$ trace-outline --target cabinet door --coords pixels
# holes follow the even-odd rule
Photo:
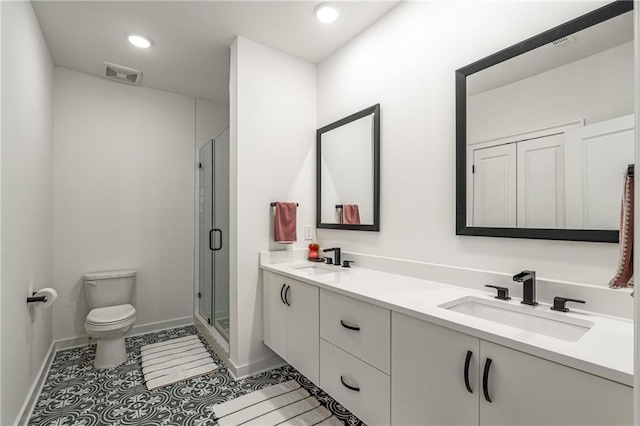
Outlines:
[[[605,121],[568,131],[565,135],[566,188],[567,204],[567,226],[571,228],[596,229],[619,229],[620,211],[620,203],[623,187],[623,174],[629,164],[634,163],[635,147],[634,114]]]
[[[391,425],[477,425],[479,417],[478,397],[481,391],[478,375],[479,347],[479,339],[393,312],[392,317],[392,350]],[[468,369],[469,386],[473,393],[468,391],[465,384],[465,365],[468,351],[471,353]]]
[[[565,228],[565,223],[564,134],[558,134],[527,140],[517,143],[517,226],[527,228]]]
[[[283,358],[287,360],[287,307],[283,300],[284,290],[286,286],[284,279],[275,274],[265,271],[263,274],[263,340],[266,345]]]
[[[508,144],[474,150],[473,159],[474,170],[473,177],[473,226],[516,227],[516,149],[515,144]]]
[[[288,304],[288,313],[287,324],[288,336],[287,361],[315,384],[319,384],[319,291],[317,287],[293,280],[288,280],[289,289],[285,291],[285,297]]]
[[[632,424],[632,388],[530,355],[481,340],[482,373],[484,373],[487,358],[492,360],[487,376],[488,392],[491,404],[482,394],[480,404],[480,425],[487,425],[613,425]]]

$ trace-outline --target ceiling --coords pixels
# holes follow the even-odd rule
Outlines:
[[[316,19],[312,11],[319,2],[304,1],[32,1],[35,11],[53,60],[56,65],[95,75],[102,75],[102,65],[104,61],[143,71],[141,85],[203,99],[221,105],[229,105],[229,47],[238,35],[314,63],[321,61],[379,19],[400,2],[398,1],[353,1],[333,2],[340,10],[340,18],[332,24],[323,24]],[[131,33],[140,33],[152,39],[152,47],[145,50],[129,45],[126,36]]]
[[[625,43],[632,42],[634,38],[634,16],[632,11],[623,14],[577,32],[568,37],[570,43],[562,44],[558,47],[550,43],[480,71],[467,77],[467,96],[471,96],[522,80],[568,64]]]

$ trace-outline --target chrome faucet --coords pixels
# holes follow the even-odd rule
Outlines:
[[[342,265],[341,264],[341,249],[338,247],[333,247],[335,248],[324,249],[323,252],[334,252],[334,257],[333,262],[331,258],[327,258],[327,264],[331,264],[333,263],[338,266]]]
[[[519,282],[523,282],[523,299],[520,303],[534,306],[538,304],[536,300],[536,275],[535,271],[525,270],[513,276],[513,281]]]

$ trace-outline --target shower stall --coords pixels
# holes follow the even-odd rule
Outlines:
[[[199,278],[198,309],[200,316],[228,342],[229,334],[229,214],[229,127],[212,140],[205,144],[199,151]]]

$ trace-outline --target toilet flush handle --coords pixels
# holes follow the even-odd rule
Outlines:
[[[96,286],[97,284],[97,282],[93,281],[86,281],[86,284],[88,284],[92,286]]]

